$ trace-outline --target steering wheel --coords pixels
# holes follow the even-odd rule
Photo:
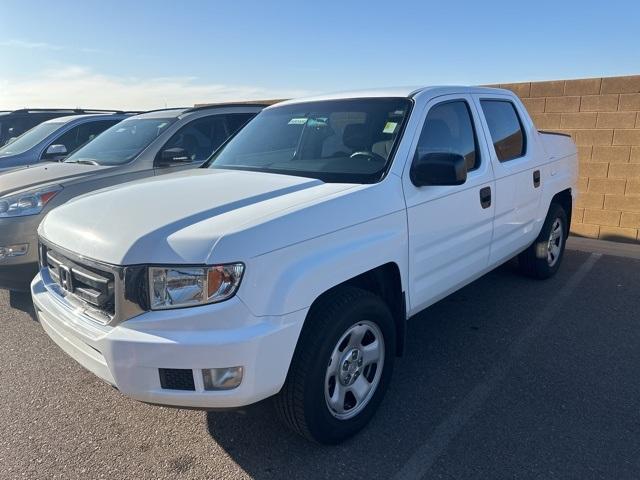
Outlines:
[[[384,157],[380,155],[370,151],[356,151],[350,155],[350,158],[363,157],[370,159],[374,159],[379,161],[383,163],[386,163],[387,159]]]

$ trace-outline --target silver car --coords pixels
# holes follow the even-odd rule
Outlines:
[[[19,167],[49,161],[59,161],[94,138],[105,130],[132,115],[121,112],[106,114],[91,114],[73,115],[56,118],[41,123],[22,134],[0,148],[0,172]]]
[[[77,196],[102,188],[142,178],[199,166],[223,143],[265,107],[260,103],[210,106],[187,109],[166,109],[133,116],[112,127],[68,157],[64,162],[44,164],[9,171],[0,175],[0,287],[12,290],[26,290],[37,271],[38,251],[36,229],[47,212]]]

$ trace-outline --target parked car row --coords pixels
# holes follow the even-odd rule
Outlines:
[[[1,156],[4,150],[36,142],[27,152],[49,151],[81,136],[86,144],[58,163],[42,163],[5,172],[0,177],[0,287],[15,290],[27,290],[38,269],[38,243],[36,230],[42,219],[50,210],[82,194],[137,179],[171,172],[200,165],[230,136],[262,109],[263,105],[223,105],[194,108],[164,109],[133,116],[119,114],[74,116],[51,120],[40,124],[0,150]],[[106,130],[94,140],[84,137],[100,128]],[[35,154],[31,152],[31,158],[38,159]],[[0,156],[0,166],[4,159]]]
[[[155,404],[208,409],[244,406],[272,396],[281,419],[299,434],[321,443],[337,443],[361,430],[374,415],[389,384],[395,357],[402,354],[407,319],[516,255],[523,273],[539,279],[551,277],[560,267],[576,192],[578,154],[570,137],[537,131],[520,100],[509,91],[489,88],[429,87],[357,92],[286,101],[266,108],[243,106],[154,112],[124,120],[72,154],[65,162],[0,174],[0,190],[18,189],[0,198],[0,245],[10,245],[19,255],[5,255],[3,266],[40,263],[30,288],[37,316],[46,333],[75,360],[131,398]],[[201,167],[158,176],[202,163]]]
[[[118,123],[132,114],[115,112],[100,114],[95,113],[63,116],[42,122],[19,136],[8,140],[6,144],[0,148],[0,172],[19,167],[35,164],[46,161],[60,162],[70,153],[89,142],[105,130]]]
[[[10,111],[0,111],[0,147],[36,126],[48,120],[68,116],[90,114],[115,113],[126,113],[121,111],[90,109],[51,109],[42,108],[38,109],[21,109]],[[140,112],[127,112],[130,113],[142,113]]]

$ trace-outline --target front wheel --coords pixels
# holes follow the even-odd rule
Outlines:
[[[520,254],[518,258],[521,271],[528,276],[541,279],[545,279],[554,275],[559,268],[564,253],[569,227],[567,218],[567,214],[562,206],[556,203],[552,203],[540,233],[535,242],[526,250]]]
[[[353,287],[341,287],[324,296],[312,307],[300,337],[284,387],[275,398],[276,408],[283,421],[295,431],[309,439],[326,444],[338,443],[355,434],[368,423],[381,402],[391,376],[395,354],[395,324],[389,308],[379,297],[367,291]]]

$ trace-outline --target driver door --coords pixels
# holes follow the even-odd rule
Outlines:
[[[472,98],[467,95],[446,95],[430,100],[424,108],[422,126],[413,141],[412,150],[413,154],[403,175],[403,181],[407,206],[409,240],[410,314],[416,313],[464,285],[483,273],[488,266],[494,219],[494,181],[490,157],[483,137],[478,114]],[[417,156],[427,153],[455,153],[464,156],[467,164],[467,180],[462,185],[450,186],[415,186],[410,178],[410,166]]]

